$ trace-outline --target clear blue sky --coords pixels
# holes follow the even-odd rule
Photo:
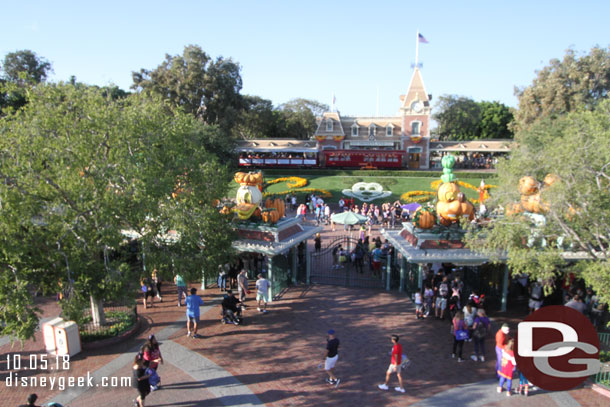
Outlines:
[[[242,65],[243,93],[268,98],[276,105],[298,97],[314,99],[329,104],[334,91],[337,107],[344,115],[375,115],[378,88],[380,115],[394,115],[398,110],[400,94],[405,93],[412,71],[411,64],[415,58],[415,38],[418,28],[430,43],[420,45],[419,57],[427,91],[434,95],[455,94],[479,100],[496,100],[511,106],[517,105],[513,87],[530,85],[537,70],[545,66],[551,58],[562,58],[567,48],[586,53],[595,45],[606,47],[610,44],[610,1],[529,0],[497,1],[316,1],[150,1],[44,1],[23,0],[4,3],[0,27],[0,57],[15,50],[30,49],[51,62],[54,70],[51,81],[67,80],[73,74],[81,82],[100,85],[113,83],[125,89],[131,86],[131,72],[144,68],[151,69],[160,64],[166,54],[179,55],[187,44],[198,44],[211,56],[231,57]]]

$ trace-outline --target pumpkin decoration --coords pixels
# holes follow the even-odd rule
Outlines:
[[[531,176],[523,176],[519,181],[519,191],[521,195],[527,195],[527,196],[535,194],[539,191],[539,185],[535,178]]]
[[[277,210],[275,209],[268,209],[263,211],[262,210],[261,217],[262,215],[262,220],[267,223],[276,223],[279,219],[279,214]]]
[[[221,210],[220,211],[221,214],[225,215],[229,215],[233,212],[231,208],[227,206],[223,206]]]
[[[441,220],[449,221],[450,223],[457,222],[462,210],[461,203],[457,199],[450,202],[443,202],[441,201],[437,203],[436,210]]]
[[[244,220],[249,219],[253,214],[258,207],[258,205],[250,203],[241,203],[237,205],[236,204],[235,210],[239,218],[239,219]]]
[[[466,199],[465,195],[461,192],[458,195],[457,199],[460,203],[460,206],[461,216],[466,217],[470,220],[474,220],[474,205]]]
[[[257,185],[262,184],[263,180],[262,173],[260,172],[251,172],[247,173],[241,172],[237,172],[234,177],[234,180],[241,185],[246,185],[253,186]]]
[[[284,201],[280,198],[273,199],[269,198],[268,197],[265,201],[264,206],[266,209],[275,209],[278,211],[279,217],[280,218],[284,217],[285,213],[285,205]]]
[[[417,209],[414,215],[413,224],[417,227],[421,229],[430,229],[435,225],[436,221],[436,217],[432,208],[427,208],[421,207]]]
[[[546,175],[543,181],[545,187],[549,187],[555,183],[560,180],[559,176],[551,173]]]
[[[459,186],[453,182],[447,182],[449,183],[444,183],[440,185],[437,191],[437,196],[439,201],[444,202],[450,202],[455,200],[460,192]]]
[[[254,211],[252,215],[252,218],[261,219],[262,216],[262,212],[260,207],[257,207]]]

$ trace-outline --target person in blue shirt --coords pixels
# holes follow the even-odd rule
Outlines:
[[[187,336],[191,336],[191,333],[193,338],[200,338],[201,336],[197,334],[197,329],[200,315],[200,311],[199,307],[205,304],[204,303],[203,300],[196,294],[197,290],[196,288],[191,288],[191,295],[186,298],[185,302],[187,310],[186,309],[187,323]],[[192,332],[191,329],[191,321],[193,325]]]

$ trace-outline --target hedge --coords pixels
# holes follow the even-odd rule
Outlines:
[[[275,175],[290,176],[288,175],[307,176],[360,176],[364,177],[385,176],[389,176],[394,177],[398,176],[407,177],[439,177],[443,174],[442,171],[420,171],[398,170],[355,170],[333,169],[295,169],[289,168],[287,169],[263,169],[263,173],[267,177]],[[455,170],[454,173],[459,176],[465,178],[471,178],[484,179],[493,178],[497,175],[493,172],[476,172]]]

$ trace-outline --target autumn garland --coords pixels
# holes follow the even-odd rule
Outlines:
[[[291,194],[296,192],[313,193],[324,198],[329,198],[333,195],[328,191],[323,189],[313,188],[303,188],[308,184],[308,180],[304,178],[300,177],[281,177],[266,182],[265,186],[276,184],[282,182],[287,182],[288,190],[276,192],[264,192],[263,197],[275,196],[279,196],[287,194]]]
[[[428,191],[414,190],[415,191],[410,191],[402,194],[400,198],[402,202],[403,201],[407,203],[423,203],[429,201],[435,194],[435,192]]]

